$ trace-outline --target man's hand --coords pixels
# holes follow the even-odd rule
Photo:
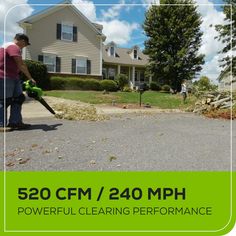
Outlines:
[[[36,81],[32,78],[31,77],[30,82],[34,85],[36,85]]]

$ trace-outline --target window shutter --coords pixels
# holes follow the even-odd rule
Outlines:
[[[75,26],[73,26],[73,42],[77,42],[77,27]]]
[[[74,73],[75,75],[76,71],[76,59],[72,59],[72,73]]]
[[[87,74],[91,74],[91,60],[87,60]]]
[[[38,55],[38,61],[43,63],[43,55]]]
[[[61,58],[60,57],[56,57],[56,72],[61,72]]]
[[[57,27],[56,38],[60,40],[61,38],[61,29],[62,31],[61,27],[62,29],[61,24],[57,24]]]

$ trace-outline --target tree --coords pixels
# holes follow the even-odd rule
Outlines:
[[[220,61],[224,63],[222,63],[222,67],[226,68],[226,70],[230,71],[231,69],[231,62],[232,64],[232,74],[236,76],[236,56],[232,56],[227,55],[231,50],[236,50],[236,0],[223,0],[225,1],[226,5],[223,6],[223,11],[225,15],[225,24],[221,25],[216,25],[215,28],[218,32],[220,36],[216,37],[218,40],[225,44],[224,48],[218,53],[221,53],[226,54],[225,57]],[[231,29],[232,31],[232,36],[231,33]],[[229,4],[231,5],[227,5],[227,4]]]
[[[147,67],[148,73],[152,75],[154,80],[161,84],[167,84],[179,91],[181,87],[181,82],[183,79],[190,80],[202,69],[201,65],[204,64],[204,55],[200,55],[198,51],[201,45],[201,39],[202,33],[200,30],[200,26],[202,22],[200,14],[197,11],[197,6],[193,4],[192,0],[160,0],[161,6],[152,5],[146,13],[143,28],[148,39],[145,42],[145,48],[144,52],[149,56],[150,62]],[[169,5],[161,5],[164,4],[174,4],[173,6]]]
[[[115,78],[115,80],[119,87],[122,92],[124,88],[124,87],[129,84],[129,80],[127,75],[123,74],[118,74]]]
[[[206,76],[202,76],[199,80],[194,82],[193,85],[198,87],[196,88],[201,91],[203,91],[216,90],[218,86],[211,83],[210,79]]]
[[[206,76],[202,76],[199,80],[194,82],[194,83],[192,84],[197,85],[198,89],[202,91],[211,90],[213,86],[211,83],[210,79]]]

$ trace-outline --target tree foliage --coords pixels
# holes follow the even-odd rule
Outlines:
[[[127,75],[123,74],[118,74],[115,78],[115,80],[122,92],[123,90],[123,88],[127,85],[129,84],[129,80]]]
[[[154,80],[161,84],[167,84],[175,89],[180,90],[182,79],[188,80],[192,79],[202,68],[201,66],[204,62],[204,55],[199,55],[198,51],[201,45],[201,39],[202,33],[200,30],[200,26],[202,22],[200,14],[197,11],[197,6],[193,5],[192,0],[160,0],[161,6],[152,5],[147,12],[143,26],[145,32],[148,39],[145,42],[145,48],[144,52],[150,57],[150,62],[147,68],[148,72],[152,75]],[[167,5],[161,5],[163,4],[169,4]]]
[[[222,67],[227,68],[230,72],[231,68],[231,61],[232,63],[232,69],[233,75],[236,75],[236,58],[235,54],[231,57],[232,56],[228,53],[232,51],[231,50],[235,52],[236,48],[236,0],[224,0],[226,4],[226,5],[223,6],[223,11],[225,15],[225,24],[221,25],[216,25],[215,27],[219,34],[220,35],[216,38],[219,40],[223,43],[225,44],[224,48],[219,52],[225,54],[225,56],[221,62],[223,62]]]
[[[194,82],[193,85],[200,91],[207,91],[216,90],[218,86],[211,83],[210,79],[206,76],[202,76],[199,80]]]

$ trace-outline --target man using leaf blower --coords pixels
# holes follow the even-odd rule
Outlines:
[[[28,36],[20,33],[16,34],[13,42],[5,44],[0,50],[0,131],[9,131],[15,129],[29,129],[31,125],[23,123],[22,118],[21,111],[22,105],[25,100],[25,97],[22,91],[22,87],[21,82],[19,78],[19,71],[23,72],[27,78],[31,83],[36,84],[36,83],[29,72],[27,67],[22,60],[21,51],[24,47],[30,45]],[[7,106],[11,106],[10,112],[9,123],[7,124]],[[5,100],[5,107],[4,104],[4,98]],[[3,88],[5,84],[5,89]]]

